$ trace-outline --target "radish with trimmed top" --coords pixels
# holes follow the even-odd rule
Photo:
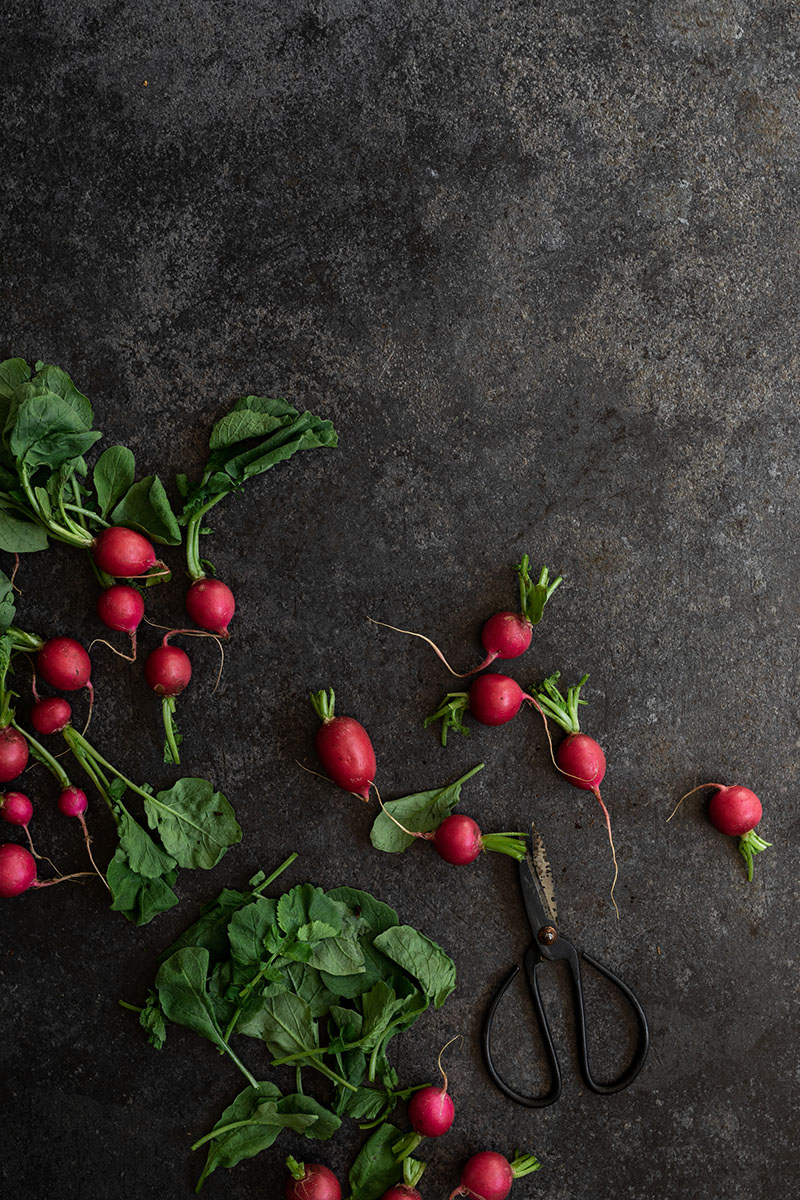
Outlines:
[[[342,1193],[340,1185],[334,1174],[324,1165],[312,1163],[299,1163],[290,1155],[285,1162],[291,1175],[285,1186],[284,1193],[285,1200],[341,1200]]]
[[[757,795],[749,789],[740,785],[724,785],[716,783],[706,783],[693,788],[681,798],[673,811],[672,817],[684,799],[698,791],[708,788],[716,789],[708,805],[708,819],[717,830],[725,835],[738,838],[738,848],[746,863],[748,881],[752,881],[755,855],[772,845],[754,831],[762,817],[762,805]]]
[[[459,678],[464,678],[483,670],[497,659],[512,659],[518,657],[528,649],[532,640],[533,628],[541,620],[546,603],[563,580],[560,576],[551,582],[548,568],[544,565],[536,582],[532,578],[529,571],[529,555],[524,555],[520,563],[513,568],[518,573],[521,612],[501,611],[488,618],[481,630],[481,643],[487,655],[480,664],[466,672],[460,673],[453,669],[438,646],[425,635],[393,626],[370,618],[373,622],[403,634],[417,637],[429,644],[450,673]]]
[[[448,693],[439,708],[424,720],[425,727],[438,720],[442,721],[441,736],[442,746],[446,745],[448,732],[452,730],[467,735],[469,731],[462,721],[462,715],[468,710],[482,725],[493,726],[505,724],[516,716],[524,702],[528,702],[544,717],[541,707],[536,697],[525,692],[514,679],[504,674],[489,672],[478,677],[472,684],[468,692]]]
[[[506,1200],[514,1181],[539,1169],[541,1165],[533,1155],[519,1155],[511,1162],[498,1152],[484,1151],[472,1156],[463,1167],[460,1177],[460,1185],[450,1195],[449,1200],[459,1196],[465,1196],[475,1200]]]
[[[204,577],[193,582],[186,594],[185,603],[187,612],[196,625],[221,637],[229,637],[228,627],[235,611],[235,601],[231,589],[222,581],[215,578]]]
[[[315,734],[315,749],[320,761],[334,783],[342,789],[357,794],[366,802],[376,774],[376,758],[370,738],[364,727],[355,718],[334,716],[335,694],[333,689],[311,693],[311,703],[322,724]]]

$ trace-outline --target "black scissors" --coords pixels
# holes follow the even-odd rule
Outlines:
[[[584,952],[581,957],[616,986],[632,1007],[637,1023],[637,1045],[632,1061],[617,1079],[607,1083],[598,1082],[592,1075],[588,1057],[585,1014],[580,965],[576,948],[558,932],[551,870],[541,837],[533,825],[528,852],[519,864],[521,888],[527,913],[535,938],[525,954],[524,964],[551,1078],[551,1088],[542,1096],[526,1097],[508,1085],[497,1072],[491,1052],[491,1032],[497,1009],[507,989],[520,969],[516,965],[499,987],[487,1011],[482,1034],[482,1047],[487,1070],[494,1083],[509,1099],[527,1107],[545,1107],[555,1102],[561,1093],[562,1081],[558,1060],[539,989],[537,972],[543,962],[566,961],[570,970],[575,1010],[578,1057],[581,1074],[588,1088],[598,1094],[612,1094],[622,1090],[632,1083],[643,1067],[649,1049],[649,1031],[644,1011],[631,989],[608,968]]]

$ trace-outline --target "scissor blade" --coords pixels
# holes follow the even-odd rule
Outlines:
[[[530,848],[525,860],[528,866],[530,874],[536,886],[539,905],[543,908],[553,925],[557,925],[557,909],[552,871],[548,855],[543,840],[533,822],[531,828]]]

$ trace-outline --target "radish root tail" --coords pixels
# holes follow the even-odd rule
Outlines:
[[[466,678],[483,669],[496,659],[497,654],[493,652],[479,665],[468,672],[460,673],[453,669],[438,646],[428,637],[420,633],[399,628],[371,617],[366,617],[370,622],[407,636],[417,637],[427,643],[434,651],[449,672],[457,678]]]
[[[716,783],[706,783],[697,786],[686,793],[680,798],[672,812],[667,819],[667,823],[674,817],[684,800],[698,791],[710,788],[721,789],[724,785]]]
[[[592,790],[604,813],[610,846],[614,865],[614,877],[612,883],[610,895],[615,910],[617,921],[620,917],[619,910],[614,895],[614,893],[619,874],[618,865],[611,828],[610,814],[601,796],[599,788],[595,787]]]

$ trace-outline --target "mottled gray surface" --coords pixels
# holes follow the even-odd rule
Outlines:
[[[439,1046],[459,1031],[466,1040],[448,1055],[457,1126],[427,1151],[426,1200],[447,1195],[465,1155],[483,1147],[535,1150],[544,1166],[512,1194],[547,1199],[787,1196],[796,1186],[797,844],[798,431],[798,12],[791,4],[737,0],[664,0],[649,4],[344,0],[328,3],[9,0],[3,39],[3,351],[62,364],[91,397],[107,442],[124,441],[165,478],[200,464],[206,430],[231,399],[246,392],[284,395],[335,420],[341,448],[298,457],[220,508],[209,550],[240,601],[222,687],[211,697],[217,651],[198,643],[193,684],[181,702],[187,771],[210,776],[236,803],[246,838],[210,875],[183,873],[181,909],[138,931],[106,911],[99,887],[60,889],[2,904],[3,1197],[190,1197],[200,1165],[188,1149],[239,1089],[239,1075],[193,1035],[176,1032],[158,1056],[116,999],[140,999],[159,950],[212,893],[301,850],[292,879],[364,885],[450,949],[460,968],[457,994],[395,1048],[404,1079],[430,1078]],[[519,828],[534,814],[552,853],[564,929],[634,984],[649,1012],[654,1047],[646,1070],[627,1093],[598,1099],[576,1081],[572,1038],[557,1024],[567,1082],[560,1103],[536,1114],[512,1107],[485,1080],[476,1041],[490,991],[526,940],[512,863],[494,859],[457,872],[420,848],[398,860],[368,845],[369,811],[294,765],[314,764],[308,691],[325,685],[372,731],[384,797],[437,785],[484,760],[462,803],[489,828]],[[367,614],[430,633],[459,664],[475,661],[481,619],[515,601],[511,564],[526,550],[566,576],[528,655],[509,669],[524,684],[559,666],[570,679],[590,671],[584,725],[604,743],[620,866],[618,925],[609,901],[610,860],[596,803],[554,775],[533,716],[441,746],[420,720],[453,684],[424,646],[368,625]],[[137,671],[97,647],[95,740],[133,774],[163,785],[158,714]],[[22,563],[20,623],[44,632],[96,637],[91,575],[66,548]],[[711,830],[696,796],[666,825],[674,799],[703,779],[745,782],[764,798],[763,834],[774,843],[748,886],[734,843]],[[284,1155],[304,1148],[288,1135],[267,1154],[209,1180],[206,1196],[277,1197]],[[41,795],[36,838],[61,864],[80,864],[77,833],[54,816],[45,778],[29,777]],[[591,1005],[600,1062],[614,1065],[601,1040],[627,1028],[599,991]],[[508,1029],[508,1069],[530,1083],[526,1028]],[[180,580],[151,599],[154,620],[182,622]],[[358,1143],[350,1127],[322,1152],[341,1171]],[[95,807],[96,852],[108,855],[109,829]]]

